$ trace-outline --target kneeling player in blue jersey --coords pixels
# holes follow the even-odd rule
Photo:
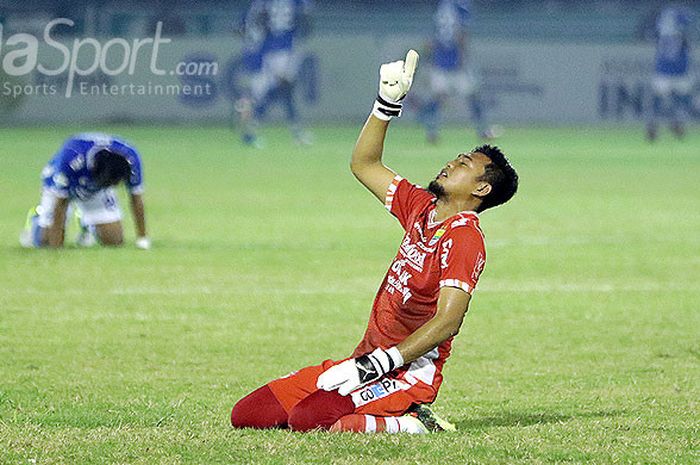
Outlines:
[[[141,160],[136,150],[121,139],[103,134],[82,134],[69,138],[42,171],[42,192],[39,206],[31,210],[25,227],[20,236],[20,242],[23,247],[63,247],[66,225],[70,209],[76,207],[82,229],[77,244],[86,246],[93,245],[96,241],[105,246],[121,246],[124,241],[120,210],[113,187],[124,181],[128,190],[137,235],[136,246],[141,249],[149,249],[151,244],[147,235],[144,210]]]

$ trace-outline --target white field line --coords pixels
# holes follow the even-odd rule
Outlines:
[[[487,246],[490,248],[495,248],[515,246],[533,246],[556,245],[577,245],[611,243],[621,243],[622,241],[613,240],[608,238],[605,242],[599,239],[588,237],[555,237],[541,236],[527,237],[523,236],[515,239],[487,239]]]
[[[245,290],[204,286],[178,286],[168,287],[150,286],[116,287],[106,291],[106,295],[123,296],[162,296],[232,295],[268,295],[272,296],[287,295],[338,295],[376,292],[376,286],[357,285],[345,287],[333,286],[273,288],[251,284],[249,289]],[[587,293],[641,292],[700,291],[700,283],[671,283],[641,282],[622,284],[615,284],[603,282],[583,282],[563,283],[541,282],[496,282],[490,281],[477,286],[477,292],[496,293]],[[5,295],[54,295],[83,296],[93,292],[80,289],[69,289],[48,291],[35,288],[7,290]]]
[[[498,293],[501,292],[556,293],[583,293],[594,292],[603,293],[626,292],[655,292],[678,291],[700,291],[700,285],[693,283],[672,283],[668,284],[653,282],[642,282],[623,284],[615,284],[600,282],[566,283],[527,282],[523,283],[492,282],[486,283],[482,286],[477,286],[477,291]]]
[[[505,247],[534,246],[557,246],[594,245],[605,245],[626,244],[637,241],[635,237],[631,241],[629,237],[608,237],[588,236],[578,237],[572,236],[568,237],[546,236],[522,236],[512,239],[485,239],[489,249]],[[655,244],[675,244],[679,243],[689,245],[698,241],[693,238],[654,238],[652,242]],[[639,238],[639,241],[645,240],[646,244],[650,243],[648,239]]]

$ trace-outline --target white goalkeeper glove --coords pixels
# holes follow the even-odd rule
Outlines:
[[[378,95],[373,107],[372,114],[381,120],[388,121],[395,116],[400,117],[402,109],[402,101],[411,87],[413,81],[413,77],[417,67],[419,56],[415,50],[411,49],[407,53],[405,61],[401,60],[381,65],[380,70],[380,79]]]
[[[317,381],[317,387],[326,391],[332,391],[337,389],[339,394],[345,396],[360,387],[375,381],[396,368],[401,367],[404,363],[402,355],[395,346],[385,351],[380,348],[376,349],[371,353],[347,360],[330,368],[321,374]]]
[[[145,236],[140,236],[142,237],[138,237],[135,241],[135,245],[138,249],[145,250],[149,250],[151,247],[151,241],[149,237]]]

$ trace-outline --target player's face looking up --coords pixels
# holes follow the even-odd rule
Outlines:
[[[447,163],[445,167],[441,170],[433,181],[432,180],[427,189],[440,199],[447,199],[451,198],[466,199],[473,197],[484,198],[491,190],[491,185],[481,179],[485,172],[486,166],[490,164],[491,160],[484,154],[478,152],[460,153],[454,160]]]

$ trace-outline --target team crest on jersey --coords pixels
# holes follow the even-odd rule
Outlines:
[[[442,228],[438,229],[431,239],[429,243],[429,247],[435,245],[438,241],[444,234],[446,230]]]

